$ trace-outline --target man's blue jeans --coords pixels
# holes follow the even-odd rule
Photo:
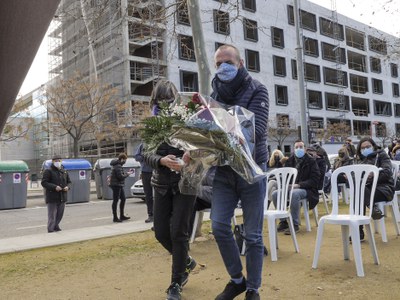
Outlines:
[[[258,289],[261,284],[261,277],[263,261],[264,249],[262,233],[263,227],[263,221],[264,201],[266,190],[266,180],[263,179],[258,182],[253,184],[249,184],[234,171],[229,166],[224,167],[218,167],[216,173],[213,184],[213,195],[211,213],[212,225],[212,229],[218,246],[226,268],[231,277],[240,274],[243,269],[240,257],[240,252],[236,242],[233,236],[231,220],[238,202],[240,199],[243,212],[246,251],[247,289]],[[261,167],[264,171],[266,167],[264,163]]]
[[[304,189],[293,189],[292,197],[291,201],[290,210],[294,225],[299,225],[300,221],[300,209],[301,207],[300,200],[305,199],[307,196],[307,191]],[[276,206],[277,197],[277,193],[276,191],[272,193],[272,200],[274,204],[275,208]]]

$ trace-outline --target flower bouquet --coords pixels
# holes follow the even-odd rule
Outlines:
[[[158,120],[153,123],[158,125],[151,130],[151,139],[149,134],[142,135],[149,151],[155,151],[160,143],[166,142],[172,146],[187,151],[191,159],[190,163],[184,166],[182,172],[182,178],[179,184],[181,192],[187,194],[196,194],[201,184],[203,178],[211,167],[228,165],[244,179],[249,183],[253,183],[265,177],[264,173],[254,161],[252,155],[255,141],[254,114],[242,107],[234,106],[226,108],[216,101],[209,97],[205,97],[199,94],[182,93],[169,108],[161,108],[162,112]],[[150,125],[147,120],[147,133],[150,133]],[[164,123],[160,127],[158,122]]]

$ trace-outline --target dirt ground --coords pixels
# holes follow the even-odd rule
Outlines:
[[[0,255],[0,281],[1,299],[131,299],[146,300],[165,299],[165,289],[169,286],[171,258],[155,240],[152,231],[133,234],[11,254]],[[343,260],[340,226],[326,225],[318,269],[311,268],[315,242],[316,228],[314,223],[311,232],[306,232],[303,225],[297,236],[301,253],[295,253],[290,236],[279,234],[278,262],[271,262],[270,257],[265,257],[260,299],[400,299],[400,237],[396,236],[393,224],[390,219],[386,221],[389,243],[383,243],[380,236],[375,234],[380,261],[380,265],[374,265],[367,240],[362,245],[365,278],[357,277],[352,252],[349,261]],[[215,242],[209,232],[209,223],[203,224],[203,237],[192,244],[190,253],[199,264],[190,276],[189,283],[184,287],[183,300],[213,300],[229,280]],[[267,228],[265,224],[264,240],[268,248]],[[245,299],[243,294],[236,299]]]

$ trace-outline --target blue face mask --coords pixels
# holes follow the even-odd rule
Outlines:
[[[374,151],[375,150],[371,147],[369,148],[364,148],[361,152],[361,154],[365,157],[366,157],[373,153]]]
[[[235,65],[230,64],[226,63],[222,63],[219,67],[216,72],[216,74],[221,81],[225,82],[229,82],[233,80],[236,76],[238,72],[238,67]]]
[[[297,158],[302,158],[305,154],[305,150],[301,148],[297,148],[299,149],[295,149],[294,153]]]

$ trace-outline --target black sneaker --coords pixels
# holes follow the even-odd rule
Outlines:
[[[194,268],[195,268],[197,264],[195,260],[190,256],[189,255],[187,265],[183,276],[181,285],[182,287],[186,285],[188,281],[189,275]]]
[[[180,285],[177,283],[172,283],[169,287],[166,292],[167,292],[167,296],[166,300],[181,300],[181,294],[182,290]]]
[[[259,293],[253,290],[247,290],[245,298],[245,300],[260,300],[260,296]]]
[[[384,215],[378,207],[374,205],[373,207],[371,216],[373,220],[378,220],[384,217]]]
[[[154,221],[154,220],[153,216],[149,216],[145,221],[145,223],[150,223]]]
[[[287,221],[286,220],[284,221],[280,221],[279,226],[278,224],[277,231],[279,232],[283,232],[288,228],[289,228]]]
[[[290,228],[287,228],[284,232],[285,235],[291,235]],[[295,233],[298,233],[300,229],[299,230],[299,225],[294,225],[294,229]]]
[[[237,296],[241,294],[246,291],[246,281],[244,277],[243,280],[241,283],[237,284],[232,281],[229,282],[226,286],[223,292],[216,297],[215,300],[231,300],[235,298]]]

